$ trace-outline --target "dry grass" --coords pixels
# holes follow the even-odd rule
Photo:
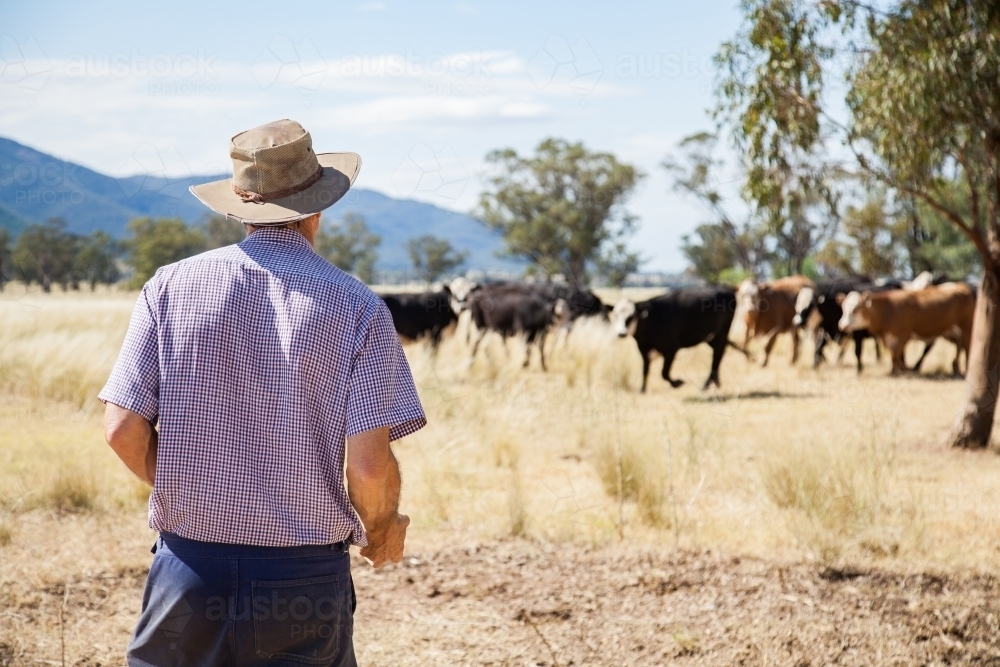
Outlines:
[[[851,367],[790,367],[788,340],[781,341],[767,369],[728,353],[721,367],[722,390],[698,391],[709,369],[709,349],[682,350],[675,362],[674,375],[689,382],[674,391],[659,378],[659,362],[653,363],[647,395],[638,395],[640,360],[633,341],[616,339],[602,322],[581,322],[570,335],[549,338],[550,372],[541,372],[535,352],[529,371],[521,370],[524,344],[490,338],[471,366],[464,322],[433,358],[421,344],[406,348],[431,425],[395,446],[404,477],[404,509],[412,516],[411,551],[516,538],[578,552],[596,547],[629,548],[672,552],[704,549],[779,563],[819,561],[839,566],[1000,573],[1000,460],[992,453],[951,451],[942,443],[962,398],[963,382],[944,378],[954,347],[940,343],[926,364],[927,377],[887,378],[888,360],[877,366],[872,349],[866,351],[867,372],[859,379]],[[144,567],[148,559],[144,507],[149,491],[131,476],[103,443],[97,394],[115,358],[134,302],[134,294],[19,294],[7,291],[0,300],[0,582],[37,582],[31,586],[53,586],[88,572]],[[696,652],[707,639],[691,628],[672,628],[677,650]]]

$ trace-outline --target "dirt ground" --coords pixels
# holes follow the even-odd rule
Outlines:
[[[402,564],[375,571],[356,558],[354,572],[359,601],[354,636],[360,663],[366,665],[732,665],[1000,665],[1000,579],[985,575],[946,575],[855,569],[724,556],[710,551],[645,551],[615,547],[588,548],[512,539],[408,554]],[[139,608],[146,567],[126,564],[100,570],[100,557],[68,585],[5,577],[0,589],[0,665],[119,665]]]

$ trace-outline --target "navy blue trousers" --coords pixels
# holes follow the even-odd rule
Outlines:
[[[260,547],[199,542],[164,533],[156,542],[153,562],[146,582],[140,619],[127,652],[127,663],[133,667],[175,667],[317,665],[336,667],[356,667],[353,643],[353,613],[356,605],[347,544],[291,547]]]

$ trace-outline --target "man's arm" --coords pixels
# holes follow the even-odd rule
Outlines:
[[[106,406],[104,421],[105,436],[108,443],[118,456],[132,472],[149,485],[153,485],[155,477],[158,436],[151,423],[142,416],[132,411],[109,402]]]
[[[401,479],[397,462],[390,448],[388,427],[383,427],[358,434],[347,439],[347,458],[346,473],[350,500],[367,532],[368,545],[359,552],[376,568],[389,562],[398,563],[402,558],[406,529],[409,523],[409,517],[398,513]]]

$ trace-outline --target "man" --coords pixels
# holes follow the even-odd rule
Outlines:
[[[106,404],[105,427],[108,443],[134,473],[152,486],[148,524],[159,532],[138,624],[127,654],[129,665],[356,665],[352,639],[355,601],[348,550],[353,543],[374,567],[401,560],[408,518],[398,513],[400,475],[389,444],[427,423],[386,305],[365,286],[328,263],[311,249],[322,211],[343,197],[359,172],[360,157],[351,153],[314,154],[310,135],[297,123],[283,119],[234,136],[230,145],[234,178],[192,187],[192,192],[211,209],[246,226],[246,240],[161,268],[141,291],[118,361],[100,397]]]

